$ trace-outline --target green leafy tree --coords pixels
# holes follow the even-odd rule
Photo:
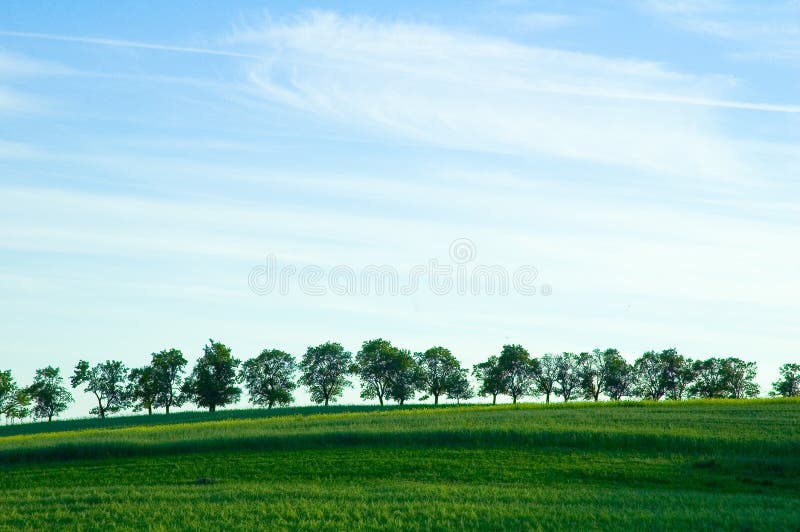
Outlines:
[[[31,414],[31,398],[26,389],[17,389],[15,393],[7,401],[3,412],[8,420],[13,424],[17,420],[21,420],[27,417]]]
[[[392,386],[398,374],[401,370],[401,361],[400,350],[392,345],[388,340],[380,338],[364,342],[360,351],[356,354],[354,366],[351,371],[358,375],[362,384],[362,389],[360,395],[363,399],[378,399],[380,404],[384,405],[384,400],[390,398]]]
[[[780,367],[779,371],[780,379],[773,383],[773,391],[769,394],[773,396],[792,397],[800,397],[800,364],[794,363],[787,363]]]
[[[556,362],[557,372],[555,393],[563,398],[564,402],[567,402],[573,398],[575,394],[580,388],[582,380],[579,367],[579,363],[582,355],[578,355],[569,352],[565,352],[556,357]]]
[[[7,406],[19,389],[9,369],[5,371],[0,371],[0,413],[6,414],[6,410]]]
[[[710,358],[705,360],[698,360],[693,363],[693,370],[696,376],[695,380],[691,386],[689,392],[692,397],[701,398],[721,398],[725,397],[725,390],[724,377],[722,369],[722,359],[718,358]]]
[[[448,395],[454,385],[461,375],[461,366],[459,361],[454,357],[449,349],[438,346],[429,349],[422,353],[416,353],[415,357],[421,369],[420,391],[434,398],[434,404],[438,405],[440,396]]]
[[[660,354],[665,373],[664,377],[666,386],[665,391],[665,397],[670,400],[679,400],[687,398],[689,394],[689,388],[696,377],[693,361],[679,354],[675,348],[663,350]]]
[[[84,391],[93,394],[97,401],[97,406],[92,409],[90,413],[98,416],[102,419],[111,414],[129,407],[130,401],[127,391],[126,383],[128,371],[124,364],[120,361],[108,360],[91,367],[87,361],[82,360],[77,364],[70,383],[74,389],[85,384]]]
[[[13,378],[10,370],[0,372],[0,413],[6,417],[6,420],[12,423],[17,419],[23,419],[31,413],[29,408],[31,400],[26,390],[20,389]]]
[[[515,405],[518,399],[526,395],[530,395],[536,391],[536,377],[540,370],[539,361],[529,355],[528,351],[520,345],[510,345],[504,345],[498,360],[498,364],[504,380],[504,392],[512,397],[512,401]]]
[[[182,390],[186,397],[200,407],[208,408],[210,412],[215,412],[217,407],[221,407],[237,402],[241,395],[241,389],[236,386],[238,380],[237,371],[240,361],[232,356],[230,347],[210,339],[208,344],[203,349],[203,354],[198,360],[191,374],[183,383]]]
[[[392,382],[389,394],[390,398],[396,401],[402,406],[406,401],[414,398],[422,380],[422,370],[413,357],[409,350],[403,349],[398,350],[398,361],[397,368],[393,376]]]
[[[760,391],[759,386],[754,382],[757,375],[757,366],[755,362],[747,362],[736,357],[728,357],[723,360],[722,366],[724,387],[727,397],[738,399],[757,397]]]
[[[606,362],[608,373],[605,389],[605,393],[611,400],[618,401],[622,399],[622,397],[629,396],[633,393],[634,377],[634,373],[633,366],[628,363],[618,352],[617,354],[607,357]]]
[[[652,350],[646,352],[634,362],[634,370],[636,377],[635,390],[635,394],[643,399],[657,401],[663,398],[669,387],[669,380],[668,369],[661,354]]]
[[[153,406],[158,408],[163,407],[168,415],[172,407],[181,407],[186,397],[181,392],[183,377],[187,361],[180,350],[174,348],[151,354],[151,365],[157,387],[157,392],[154,401]]]
[[[63,379],[60,374],[60,369],[50,366],[36,370],[33,384],[27,388],[27,395],[33,400],[33,414],[34,418],[41,419],[45,418],[49,421],[67,409],[73,398],[69,391],[63,385]]]
[[[283,351],[275,349],[264,349],[258,356],[244,362],[240,376],[247,386],[250,397],[250,402],[256,405],[266,406],[270,410],[274,405],[285,406],[291,404],[294,400],[292,393],[297,387],[294,377],[296,370],[296,362],[292,355]]]
[[[448,391],[447,395],[449,399],[454,399],[459,405],[461,400],[467,400],[472,398],[475,396],[475,392],[468,379],[466,369],[461,369],[458,376],[454,380]]]
[[[147,410],[148,415],[152,415],[153,408],[159,391],[159,387],[154,368],[151,366],[143,366],[145,367],[131,369],[128,375],[128,396],[131,402],[134,411]]]
[[[499,356],[491,356],[488,360],[473,366],[473,375],[477,380],[479,384],[478,395],[482,397],[488,396],[492,396],[492,404],[495,405],[497,396],[506,390],[506,376],[499,364]]]
[[[647,351],[634,363],[634,370],[636,377],[635,394],[645,399],[657,401],[663,399],[678,400],[688,397],[690,393],[690,388],[696,377],[696,371],[699,367],[691,360],[679,354],[674,347],[660,351]]]
[[[341,344],[334,342],[327,342],[318,346],[308,348],[300,364],[301,375],[300,384],[308,387],[312,401],[318,404],[322,403],[326,406],[341,396],[345,388],[352,384],[347,377],[352,367],[352,354],[344,349]]]
[[[747,362],[735,357],[721,358],[712,357],[708,359],[694,362],[693,367],[696,378],[689,391],[690,396],[704,398],[735,398],[756,397],[759,392],[759,387],[754,381],[757,370],[755,362]]]
[[[542,356],[539,360],[539,371],[536,377],[536,381],[537,393],[545,395],[546,400],[546,404],[549,404],[551,395],[555,392],[557,381],[559,374],[559,357],[548,353]]]
[[[579,361],[579,371],[581,378],[581,388],[585,399],[589,400],[598,401],[601,393],[606,393],[606,389],[609,377],[610,363],[619,353],[617,349],[609,348],[605,350],[595,349],[590,353],[581,353]]]

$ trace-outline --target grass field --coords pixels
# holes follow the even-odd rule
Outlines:
[[[800,530],[800,400],[745,400],[649,404],[645,403],[397,408],[350,407],[261,410],[43,423],[0,428],[0,528],[295,529],[493,529]]]

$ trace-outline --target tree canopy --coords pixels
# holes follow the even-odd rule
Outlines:
[[[294,375],[296,371],[296,362],[292,355],[283,351],[275,349],[265,349],[256,357],[245,361],[242,367],[241,376],[248,390],[251,403],[262,406],[272,409],[275,405],[284,406],[291,404],[294,400],[292,393],[297,386],[294,380]]]
[[[353,383],[346,377],[352,370],[352,353],[344,350],[341,344],[334,342],[327,342],[314,347],[309,347],[300,364],[301,375],[300,383],[308,387],[312,401],[327,406],[341,396],[345,388]]]
[[[526,395],[531,395],[536,389],[536,378],[540,370],[539,361],[531,357],[527,350],[520,345],[504,345],[498,360],[498,364],[504,386],[502,391],[511,396],[512,402],[516,403],[518,399]]]
[[[85,384],[84,391],[94,395],[98,404],[89,412],[102,418],[129,407],[131,403],[126,384],[129,371],[121,361],[109,360],[91,367],[87,361],[81,360],[77,364],[71,379],[73,389]]]
[[[69,404],[73,402],[73,398],[69,391],[63,386],[63,379],[60,374],[60,369],[52,366],[47,367],[36,370],[33,384],[26,390],[33,403],[33,414],[36,419],[46,419],[50,421],[61,413],[66,410]]]
[[[420,390],[429,395],[434,397],[434,404],[438,405],[440,396],[449,394],[457,384],[461,376],[461,364],[452,354],[449,349],[439,346],[428,349],[423,353],[416,353],[415,357],[421,371],[420,376]]]
[[[236,371],[241,361],[233,357],[230,348],[224,344],[210,339],[208,344],[203,349],[203,354],[198,360],[190,375],[183,384],[182,390],[186,397],[200,407],[206,407],[211,412],[215,412],[218,407],[237,402],[241,395],[241,389],[236,386],[238,379]]]

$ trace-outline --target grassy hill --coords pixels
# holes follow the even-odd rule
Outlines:
[[[375,529],[382,528],[579,529],[721,529],[796,530],[800,521],[800,400],[723,400],[651,404],[647,403],[384,408],[366,407],[303,408],[182,414],[100,420],[81,420],[0,428],[0,528],[124,528],[203,529],[242,528]]]

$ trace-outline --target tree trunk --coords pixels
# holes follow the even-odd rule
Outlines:
[[[437,405],[438,405],[439,396],[438,394],[434,394],[435,401],[434,404]]]
[[[383,404],[384,404],[382,395],[378,395],[380,405],[383,406]]]
[[[329,401],[327,397],[325,397],[324,402],[324,406],[327,407]]]
[[[493,394],[493,400],[492,404],[495,405],[496,405],[496,402],[497,394]]]
[[[148,415],[152,415],[152,405],[148,405]]]
[[[514,405],[515,404],[517,403],[517,397],[516,395],[512,395],[512,399]]]
[[[550,392],[547,392],[546,395],[546,404],[549,404],[550,402]]]
[[[215,412],[216,410],[216,406],[217,405],[213,404],[209,406],[209,412]]]
[[[166,405],[166,414],[168,415],[170,412],[170,405],[168,402]]]
[[[51,422],[52,420],[52,415],[48,415],[48,422]]]

